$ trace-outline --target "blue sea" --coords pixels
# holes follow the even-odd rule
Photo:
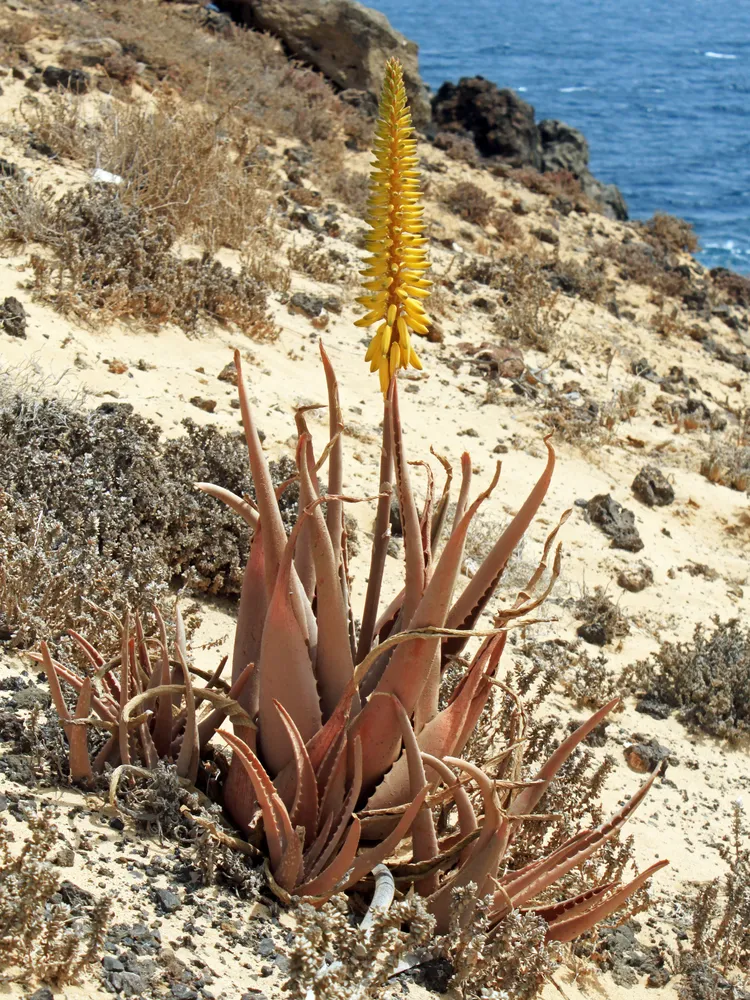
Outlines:
[[[537,120],[556,117],[581,130],[590,142],[592,172],[602,179],[620,186],[632,217],[645,218],[660,210],[683,217],[693,223],[703,248],[699,258],[708,266],[725,266],[744,273],[750,272],[750,0],[487,0],[364,0],[387,15],[392,25],[419,44],[421,74],[433,91],[444,81],[477,74],[516,91],[535,107]]]

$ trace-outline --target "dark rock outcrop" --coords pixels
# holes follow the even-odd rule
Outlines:
[[[578,180],[585,195],[600,206],[609,217],[624,220],[628,218],[627,207],[622,195],[615,185],[605,184],[593,176],[589,169],[589,149],[587,141],[580,131],[560,121],[547,119],[537,124],[534,117],[534,108],[511,90],[501,88],[480,76],[459,79],[458,84],[447,82],[442,85],[433,99],[433,131],[443,136],[449,134],[472,139],[479,153],[486,158],[497,158],[514,167],[532,167],[543,172],[567,172]]]
[[[428,92],[418,73],[418,47],[391,26],[385,15],[354,0],[221,0],[217,5],[239,22],[274,35],[281,39],[291,54],[317,68],[342,90],[363,90],[378,96],[382,86],[385,62],[392,56],[397,56],[403,65],[405,84],[415,124],[424,125],[430,120],[430,105]]]
[[[597,525],[611,540],[612,547],[634,552],[642,551],[644,544],[636,526],[634,513],[623,507],[608,494],[598,494],[588,501],[586,508],[586,514],[589,521]]]
[[[534,108],[509,89],[502,89],[480,76],[470,78],[462,78],[457,85],[446,81],[440,88],[432,101],[433,121],[438,130],[471,137],[481,155],[487,157],[498,157],[513,166],[529,165],[542,169],[542,152],[539,131],[534,121]]]

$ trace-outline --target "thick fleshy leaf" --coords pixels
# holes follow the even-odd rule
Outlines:
[[[472,763],[457,758],[447,757],[445,763],[459,768],[469,774],[476,782],[482,795],[484,814],[481,824],[481,832],[465,864],[458,868],[427,901],[427,909],[436,917],[438,933],[447,933],[450,924],[454,890],[474,883],[477,888],[471,905],[467,905],[462,914],[462,924],[466,925],[471,920],[476,903],[490,892],[501,860],[507,848],[509,837],[509,825],[507,819],[502,816],[492,782],[482,770]]]
[[[543,796],[560,768],[585,738],[616,708],[620,701],[619,697],[612,700],[596,712],[561,743],[542,767],[534,778],[539,784],[531,785],[519,793],[509,808],[509,814],[517,816],[531,813]]]
[[[508,911],[508,899],[517,907],[534,898],[574,868],[582,863],[596,851],[620,829],[642,801],[661,772],[654,772],[626,804],[609,820],[596,829],[580,832],[551,854],[534,865],[529,866],[520,874],[507,876],[501,882],[502,888],[495,897],[494,902],[497,909],[492,911],[492,921],[504,918]]]
[[[93,783],[93,774],[88,749],[86,725],[81,721],[88,718],[91,706],[91,678],[85,678],[78,699],[75,714],[75,719],[78,723],[72,722],[65,726],[69,744],[69,753],[70,775],[73,782]]]
[[[232,679],[233,685],[249,664],[259,662],[263,630],[268,605],[265,584],[264,539],[262,530],[259,525],[253,536],[244,573],[237,618],[232,661]],[[252,718],[258,712],[259,682],[256,671],[241,697],[241,703]]]
[[[367,588],[362,616],[356,659],[355,663],[360,663],[370,651],[375,633],[374,629],[377,618],[384,569],[390,535],[390,519],[393,467],[393,438],[391,430],[392,423],[390,402],[387,398],[384,404],[383,429],[383,441],[381,451],[379,483],[379,497],[376,514]]]
[[[348,629],[348,614],[340,584],[338,562],[322,510],[309,467],[309,438],[304,434],[300,439],[297,451],[301,496],[310,497],[308,529],[316,583],[318,638],[315,669],[323,719],[330,717],[353,676],[353,666]]]
[[[304,520],[302,516],[297,520],[280,563],[264,626],[258,667],[259,677],[259,707],[258,712],[259,742],[264,762],[273,776],[278,775],[293,758],[293,750],[284,726],[275,707],[274,701],[283,702],[306,744],[320,730],[322,721],[317,689],[305,627],[298,617],[292,592],[292,562],[294,550]]]
[[[316,830],[318,810],[318,799],[316,778],[303,740],[293,720],[282,704],[275,702],[276,706],[293,747],[296,773],[296,788],[294,800],[290,813],[291,824],[294,828],[301,827],[305,829],[305,845],[309,846],[313,841]]]
[[[548,452],[548,459],[544,472],[524,503],[455,603],[447,619],[448,628],[467,629],[472,628],[494,592],[510,557],[522,538],[543,501],[550,483],[555,463],[555,454],[548,439],[544,439]],[[444,656],[459,655],[467,640],[451,639],[445,642]]]
[[[617,890],[605,899],[597,901],[595,906],[587,908],[584,913],[576,909],[551,923],[546,935],[546,941],[569,942],[590,930],[598,923],[614,913],[659,870],[670,863],[666,859],[655,863],[635,878]]]
[[[357,818],[353,817],[341,849],[329,866],[317,877],[303,883],[297,887],[296,893],[301,896],[316,896],[332,894],[342,888],[342,884],[353,864],[360,838],[360,825]]]

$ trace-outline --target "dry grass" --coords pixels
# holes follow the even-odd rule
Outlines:
[[[713,439],[708,455],[702,460],[700,471],[709,481],[743,492],[750,490],[750,410],[745,410],[740,416],[739,424],[735,431],[725,440]]]
[[[596,251],[599,256],[613,261],[617,265],[619,277],[624,281],[629,281],[649,287],[659,294],[679,298],[688,293],[691,287],[691,280],[671,262],[671,254],[663,244],[632,239],[629,235],[621,242],[610,240],[597,246]]]
[[[655,213],[652,218],[644,222],[640,228],[645,239],[653,245],[666,251],[694,253],[700,249],[698,239],[691,224],[685,220],[666,213]]]
[[[507,309],[495,319],[494,329],[497,336],[507,341],[516,341],[525,346],[548,352],[559,342],[561,328],[568,317],[558,307],[559,292],[553,289],[541,263],[527,254],[515,253],[502,260],[500,284]]]

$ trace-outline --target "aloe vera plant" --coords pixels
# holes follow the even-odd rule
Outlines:
[[[514,840],[571,754],[618,703],[605,705],[559,745],[534,778],[498,783],[462,754],[489,700],[509,631],[543,603],[560,571],[559,523],[547,539],[538,567],[512,606],[495,611],[490,629],[477,629],[513,553],[545,498],[556,460],[550,442],[538,481],[471,580],[459,590],[464,547],[474,517],[497,484],[500,469],[472,502],[471,458],[462,456],[458,500],[449,524],[451,468],[439,496],[430,472],[422,505],[417,504],[405,451],[396,374],[405,364],[420,366],[410,335],[425,333],[429,319],[417,301],[428,288],[411,130],[399,64],[389,62],[378,130],[370,221],[372,231],[362,326],[379,324],[367,354],[385,392],[382,446],[369,580],[358,622],[351,605],[345,503],[342,429],[344,425],[335,373],[321,345],[329,412],[328,441],[316,452],[303,409],[296,414],[299,503],[297,522],[288,538],[250,403],[239,351],[235,355],[240,406],[256,498],[254,503],[213,484],[196,484],[243,517],[253,535],[238,610],[230,682],[221,686],[219,672],[201,679],[191,667],[179,612],[173,656],[160,618],[156,639],[146,639],[140,619],[123,621],[121,655],[107,663],[89,642],[74,635],[92,667],[86,678],[52,659],[46,646],[40,654],[70,744],[71,775],[86,782],[108,765],[153,766],[158,759],[173,760],[181,777],[195,783],[206,746],[217,733],[233,752],[222,795],[226,810],[247,837],[263,838],[271,884],[280,897],[302,896],[316,903],[360,883],[378,864],[389,862],[400,884],[414,884],[442,932],[449,926],[455,890],[476,885],[476,900],[491,897],[490,921],[497,925],[515,907],[531,908],[547,921],[549,939],[570,940],[613,911],[665,862],[660,862],[623,887],[609,883],[555,904],[534,901],[616,835],[656,780],[654,774],[606,824],[582,832],[520,870],[505,871]],[[404,541],[404,584],[399,594],[383,597],[382,585],[392,490],[400,510]],[[440,708],[441,683],[446,666],[476,638],[475,648],[449,700]],[[444,835],[435,823],[435,807],[448,803],[455,808],[457,827]],[[92,762],[87,749],[87,727],[94,722],[110,734]],[[79,691],[73,714],[64,703],[60,680]]]

